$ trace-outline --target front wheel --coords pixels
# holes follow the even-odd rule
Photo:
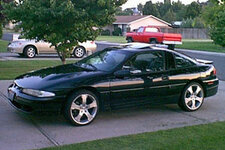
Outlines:
[[[96,117],[98,113],[99,106],[98,99],[95,94],[92,93],[92,92],[85,90],[81,90],[83,91],[79,91],[70,96],[65,106],[64,114],[65,116],[72,124],[80,126],[86,125],[92,122]]]
[[[127,38],[127,43],[132,43],[133,41],[134,40],[130,37]]]
[[[199,109],[202,105],[204,100],[204,90],[202,86],[198,83],[197,82],[193,82],[189,84],[185,87],[185,88],[182,95],[180,102],[179,100],[179,105],[183,110],[188,111],[195,111]]]

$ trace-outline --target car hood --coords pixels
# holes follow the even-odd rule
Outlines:
[[[48,89],[53,87],[57,88],[61,87],[59,88],[73,87],[78,84],[81,83],[85,85],[86,84],[88,80],[86,79],[91,79],[91,77],[95,77],[100,75],[104,73],[100,71],[93,71],[79,67],[74,64],[69,64],[67,65],[63,65],[54,67],[46,68],[39,70],[30,72],[26,74],[20,76],[16,78],[15,83],[19,86],[23,88],[35,89],[42,90]]]

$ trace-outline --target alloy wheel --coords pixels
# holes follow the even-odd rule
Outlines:
[[[202,104],[204,99],[204,94],[203,90],[201,86],[197,84],[193,84],[189,86],[186,90],[184,96],[185,104],[187,108],[193,111],[196,110],[201,107]]]
[[[70,109],[70,114],[74,122],[80,125],[85,125],[91,122],[95,117],[97,113],[98,109],[97,101],[92,95],[88,94],[80,94],[73,100]]]

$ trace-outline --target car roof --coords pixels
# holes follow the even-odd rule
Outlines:
[[[166,49],[167,48],[157,47],[161,45],[151,44],[141,43],[137,43],[133,42],[135,43],[120,44],[122,45],[112,47],[112,49],[116,50],[117,48],[117,50],[126,51],[132,53],[149,52],[147,51],[154,50],[158,50],[163,51],[174,52],[174,51]]]

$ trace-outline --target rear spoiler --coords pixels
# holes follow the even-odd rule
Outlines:
[[[197,62],[207,64],[213,64],[213,61],[206,60],[200,59],[196,59]]]

